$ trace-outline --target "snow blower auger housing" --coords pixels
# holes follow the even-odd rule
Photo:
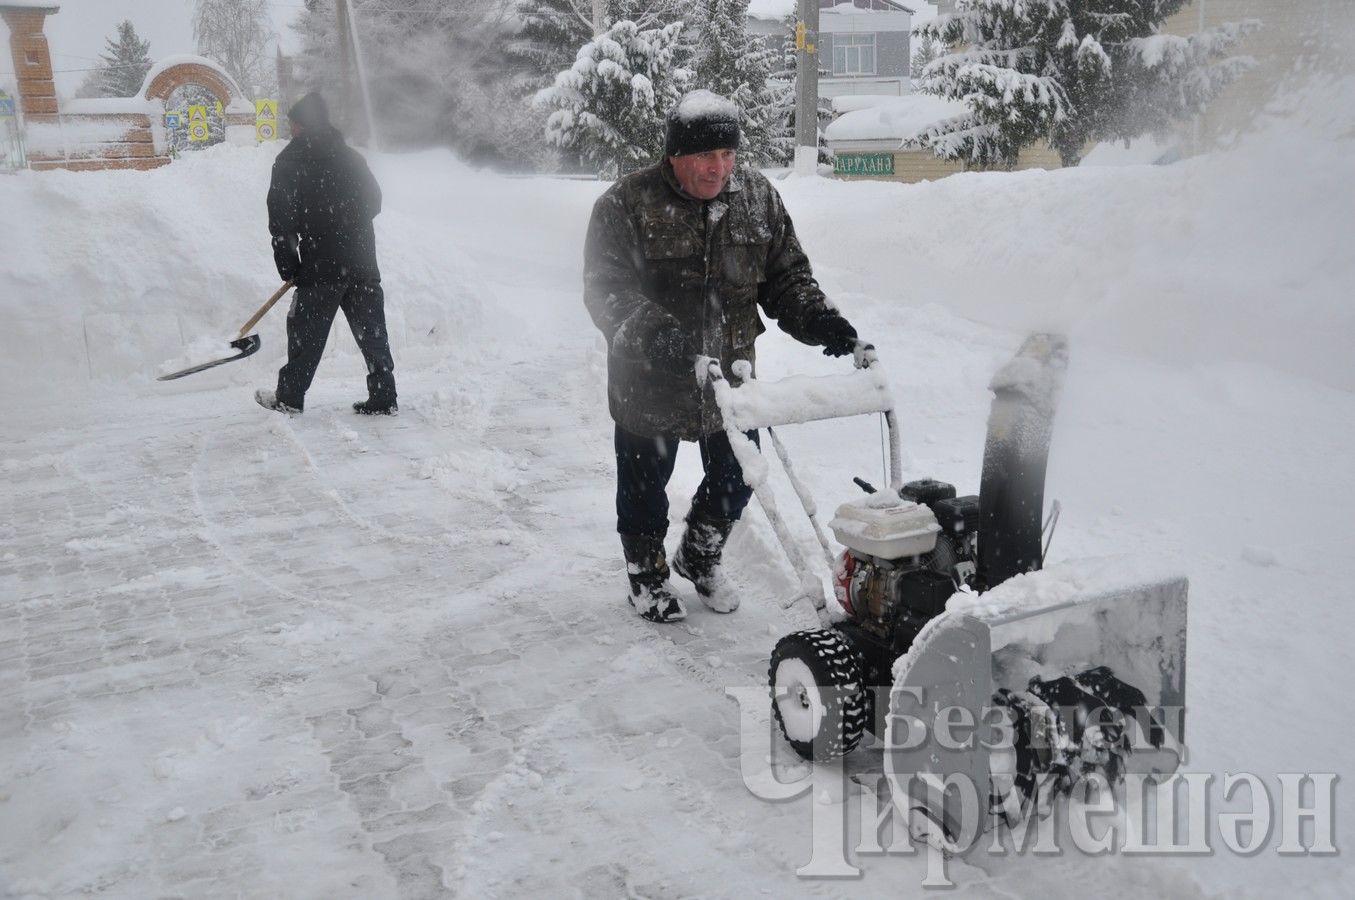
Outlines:
[[[1040,810],[1083,777],[1097,772],[1113,784],[1129,771],[1169,774],[1180,763],[1184,707],[1186,579],[1132,574],[1140,569],[1120,560],[1043,568],[1058,509],[1043,522],[1045,474],[1053,417],[1067,361],[1067,341],[1060,335],[1033,334],[990,382],[994,393],[978,495],[959,496],[953,485],[927,478],[902,483],[897,425],[892,398],[873,350],[858,346],[859,370],[849,375],[756,382],[746,364],[735,364],[740,386],[729,385],[715,361],[703,359],[697,371],[710,381],[737,455],[801,582],[801,593],[785,605],[809,597],[819,612],[820,627],[782,637],[771,656],[769,675],[773,715],[792,749],[807,759],[825,760],[853,751],[867,730],[884,739],[886,772],[897,795],[911,797],[931,839],[952,850],[959,839]],[[866,494],[839,506],[828,526],[843,549],[834,552],[815,517],[815,510],[772,427],[873,411],[884,414],[889,431],[890,485],[882,490],[853,478]],[[778,513],[761,458],[742,432],[766,428],[830,564],[838,608],[833,610]],[[954,787],[959,778],[973,787],[970,798]]]

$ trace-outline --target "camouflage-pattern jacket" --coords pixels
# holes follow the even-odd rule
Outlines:
[[[754,339],[765,330],[758,307],[791,337],[810,345],[824,344],[839,313],[829,304],[814,277],[779,194],[761,173],[739,165],[718,197],[704,202],[683,192],[667,159],[621,179],[600,197],[593,208],[585,245],[584,298],[589,314],[608,342],[608,391],[611,416],[621,428],[634,434],[693,440],[724,428],[711,391],[698,385],[693,362],[697,354],[719,359],[727,374],[736,359],[754,360]],[[655,334],[673,324],[688,337],[683,359],[659,358],[652,352]]]

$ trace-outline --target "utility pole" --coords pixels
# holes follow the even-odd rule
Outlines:
[[[337,31],[340,77],[340,102],[342,106],[339,119],[346,131],[354,119],[352,115],[352,44],[348,11],[348,4],[342,0],[336,0],[335,5],[337,21]]]
[[[819,0],[798,0],[799,9],[796,27],[796,62],[797,78],[795,173],[803,175],[817,174],[818,148],[818,65],[817,40],[819,29]]]
[[[605,30],[605,0],[592,0],[592,24],[594,37],[601,35]]]

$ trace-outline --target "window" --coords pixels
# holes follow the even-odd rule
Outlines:
[[[871,75],[876,73],[875,50],[875,33],[855,34],[836,33],[832,35],[833,45],[833,75],[838,76]]]

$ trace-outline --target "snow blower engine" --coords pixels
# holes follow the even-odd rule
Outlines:
[[[955,486],[928,478],[902,483],[897,425],[889,389],[872,351],[853,375],[728,384],[711,360],[708,375],[744,471],[760,471],[743,431],[766,427],[831,566],[838,610],[832,609],[782,521],[764,477],[752,485],[801,581],[801,596],[814,600],[821,627],[788,634],[774,647],[769,673],[773,715],[789,745],[805,759],[826,760],[853,751],[867,730],[884,739],[886,775],[918,799],[917,809],[947,841],[1041,809],[1087,774],[1097,773],[1113,785],[1128,771],[1169,774],[1180,761],[1184,711],[1186,580],[1178,576],[1128,576],[1142,568],[1118,559],[1043,568],[1059,509],[1043,519],[1045,475],[1054,412],[1068,358],[1065,338],[1035,333],[992,379],[993,398],[978,495],[958,496]],[[882,412],[890,430],[890,486],[881,490],[856,477],[864,495],[839,506],[828,526],[843,549],[834,551],[815,519],[814,506],[796,475],[772,426],[862,413]],[[977,812],[953,793],[938,795],[922,789],[926,776],[965,776],[987,789]],[[969,741],[937,741],[934,719],[960,706],[968,713]]]

